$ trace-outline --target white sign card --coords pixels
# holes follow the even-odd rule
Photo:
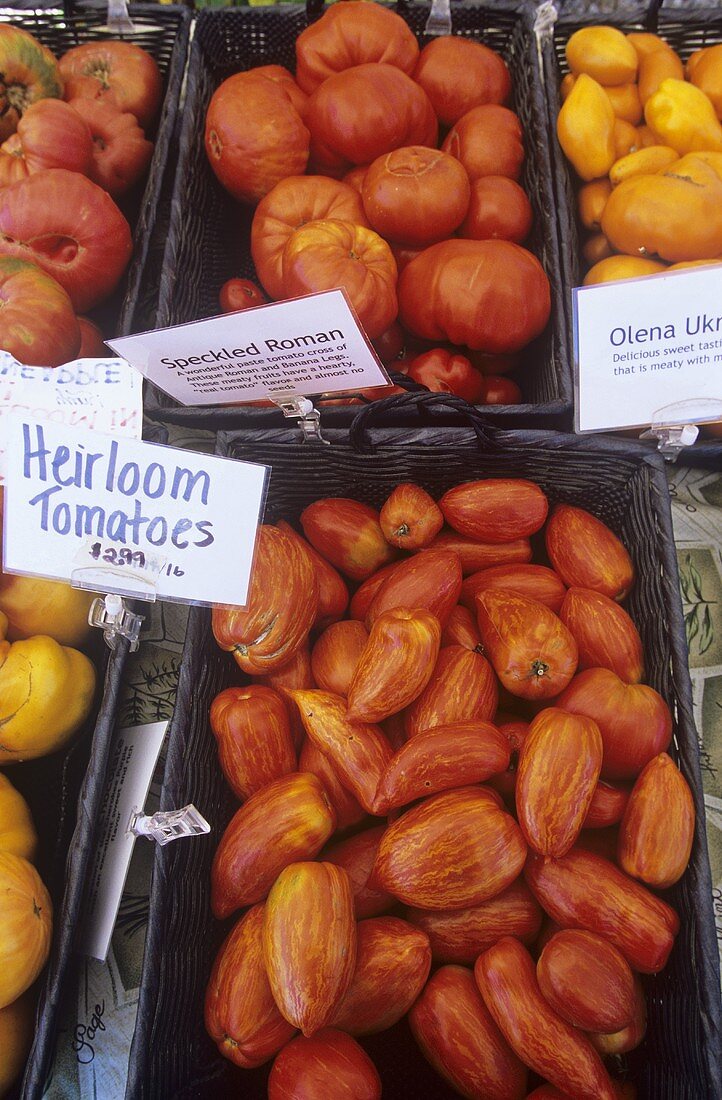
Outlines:
[[[172,327],[109,340],[109,345],[161,389],[183,405],[246,403],[285,395],[303,396],[391,385],[390,380],[363,333],[342,288]]]
[[[7,421],[11,414],[18,413],[72,426],[83,427],[105,434],[120,435],[139,439],[142,431],[142,376],[123,359],[79,359],[55,368],[34,367],[21,364],[5,351],[0,351],[0,485],[5,480]]]
[[[110,437],[24,417],[13,417],[10,423],[8,477],[5,500],[3,568],[8,572],[71,581],[76,586],[150,599],[158,598],[205,604],[245,605],[257,526],[261,518],[268,467],[144,442]]]
[[[99,960],[105,960],[116,920],[136,838],[128,829],[134,812],[143,810],[167,727],[166,721],[119,729],[115,734],[98,829],[98,838],[88,879],[87,899],[81,936],[81,949],[83,953]]]
[[[573,289],[575,340],[576,427],[579,432],[697,422],[722,417],[722,266],[714,265]]]

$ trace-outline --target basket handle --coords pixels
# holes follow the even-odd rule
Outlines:
[[[387,413],[417,411],[422,424],[433,424],[435,411],[461,413],[474,430],[480,445],[485,449],[495,451],[501,448],[500,430],[492,426],[475,407],[463,399],[451,394],[432,392],[425,390],[421,392],[411,392],[374,401],[360,410],[354,418],[349,429],[349,440],[353,448],[360,453],[372,454],[377,446],[370,441],[369,430],[374,419]]]

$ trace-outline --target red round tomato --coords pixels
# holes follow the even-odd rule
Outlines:
[[[115,289],[132,254],[132,238],[128,223],[110,196],[100,187],[84,176],[64,169],[54,168],[40,171],[0,190],[0,255],[12,256],[34,262],[59,282],[67,292],[76,311],[86,311],[106,298]]]
[[[0,262],[0,346],[24,365],[54,367],[73,359],[79,350],[81,341],[80,329],[69,297],[60,285],[36,265],[17,258],[2,255]]]
[[[221,288],[219,294],[219,303],[222,313],[230,313],[242,311],[267,303],[267,297],[252,280],[234,277],[226,281]]]
[[[456,35],[433,38],[421,51],[413,77],[425,90],[440,121],[446,126],[451,126],[468,111],[474,107],[488,103],[502,104],[506,102],[511,90],[511,77],[506,63],[498,53],[479,42]]]
[[[0,186],[4,186],[44,168],[58,167],[87,174],[92,160],[93,146],[92,136],[84,120],[66,103],[59,99],[45,98],[30,105],[20,119],[16,132],[5,141],[0,149]]]
[[[293,232],[285,245],[283,259],[283,297],[294,297],[340,287],[344,288],[361,324],[371,340],[377,337],[396,319],[398,308],[396,292],[396,265],[388,244],[371,229],[343,221],[329,219],[308,223]]]
[[[295,230],[306,223],[330,218],[362,225],[368,225],[359,193],[348,184],[322,176],[292,176],[279,182],[259,203],[254,214],[251,230],[251,251],[257,274],[267,293],[274,299],[283,298],[283,279],[282,270],[283,250],[288,239]]]
[[[102,331],[98,325],[85,316],[79,314],[77,321],[80,329],[81,339],[80,347],[77,352],[76,357],[81,358],[87,357],[92,358],[105,358],[109,353],[109,349],[105,343]]]
[[[433,392],[445,392],[454,394],[473,404],[483,403],[486,390],[486,382],[484,376],[472,366],[468,358],[461,353],[442,348],[435,348],[416,357],[410,364],[407,371],[408,377],[426,386]]]
[[[524,190],[516,181],[504,176],[484,176],[475,180],[471,186],[470,200],[466,216],[458,230],[458,236],[473,239],[487,239],[492,238],[508,240],[521,244],[529,234],[533,221],[532,207]]]
[[[438,123],[429,99],[423,89],[400,69],[391,65],[370,63],[344,70],[330,77],[311,95],[306,120],[311,133],[311,162],[315,170],[337,177],[343,176],[353,165],[369,164],[384,153],[408,145],[437,146]]]
[[[149,53],[137,44],[123,40],[100,40],[82,44],[70,49],[60,58],[59,68],[64,84],[64,98],[68,100],[78,97],[100,99],[133,114],[146,132],[152,126],[159,111],[163,88],[162,76],[155,60]]]
[[[471,182],[482,176],[499,175],[519,180],[524,159],[521,123],[517,115],[508,108],[493,104],[485,104],[469,111],[458,120],[445,138],[442,149],[459,159],[466,169]]]
[[[257,76],[262,76],[275,82],[285,91],[300,116],[304,117],[308,103],[308,96],[299,86],[289,70],[278,64],[270,64],[262,66],[257,66],[251,71]]]
[[[327,7],[322,17],[299,34],[296,40],[296,75],[299,86],[309,94],[328,78],[345,69],[367,63],[378,62],[392,65],[411,75],[419,56],[419,47],[413,32],[402,18],[388,8],[355,0],[347,0],[343,3]]]
[[[308,160],[310,136],[307,128],[281,83],[250,71],[235,74],[224,81],[212,95],[206,114],[205,133],[205,149],[212,169],[222,186],[239,202],[256,203],[284,178],[304,173]]]
[[[439,342],[446,342],[492,353],[509,353],[518,351],[544,330],[548,320],[551,306],[549,282],[538,259],[521,246],[505,241],[494,240],[478,241],[454,239],[430,246],[408,264],[399,276],[399,320],[404,327],[421,337]]]
[[[83,118],[92,136],[92,151],[91,162],[87,175],[114,198],[124,195],[142,178],[149,166],[153,152],[153,143],[145,138],[143,131],[132,113],[119,110],[110,103],[99,100],[78,98],[70,101],[70,106]]]
[[[455,158],[438,150],[423,146],[405,146],[382,155],[371,163],[365,175],[361,193],[365,211],[371,226],[386,239],[409,247],[422,247],[449,237],[465,217],[470,198],[470,183],[463,165]]]
[[[388,328],[372,341],[374,349],[379,358],[384,365],[392,365],[395,369],[399,369],[396,363],[404,347],[404,334],[398,322],[394,321]]]
[[[351,186],[360,193],[362,192],[363,183],[368,167],[367,165],[359,165],[348,171],[343,177],[343,182]]]
[[[507,377],[491,375],[484,375],[485,389],[483,403],[490,405],[511,405],[521,403],[522,398],[521,390],[517,383]]]

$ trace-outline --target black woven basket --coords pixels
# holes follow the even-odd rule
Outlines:
[[[542,69],[546,86],[553,174],[560,235],[560,254],[564,286],[564,306],[568,329],[567,338],[573,362],[573,317],[571,288],[581,286],[585,271],[582,257],[577,212],[575,175],[562,151],[556,136],[556,121],[561,104],[559,90],[561,79],[568,70],[565,58],[565,45],[572,33],[581,27],[603,23],[614,26],[626,33],[634,31],[652,31],[661,35],[685,61],[694,50],[722,43],[722,7],[710,8],[692,3],[684,7],[660,8],[659,0],[653,0],[645,5],[622,2],[610,4],[590,5],[577,0],[559,4],[560,17],[542,45]],[[682,464],[722,469],[722,444],[704,440],[682,450],[679,459]]]
[[[683,879],[667,895],[681,916],[681,929],[666,971],[647,980],[649,1026],[645,1043],[627,1059],[626,1069],[639,1088],[640,1100],[713,1100],[722,1094],[720,1067],[720,982],[698,753],[666,479],[661,458],[636,445],[536,431],[515,432],[437,427],[428,401],[423,408],[427,426],[414,429],[368,430],[358,422],[352,434],[329,430],[330,446],[289,443],[287,433],[267,429],[220,434],[219,450],[235,458],[272,466],[265,520],[296,520],[306,505],[323,496],[350,496],[379,507],[397,483],[409,480],[421,484],[437,498],[454,484],[479,477],[516,476],[536,480],[552,500],[584,506],[613,528],[631,551],[638,577],[629,608],[643,639],[648,682],[664,695],[675,717],[673,752],[694,793],[697,821],[692,859]],[[208,724],[208,706],[219,689],[241,680],[237,667],[213,642],[208,610],[193,609],[184,655],[161,801],[163,809],[194,802],[212,824],[212,835],[159,849],[156,854],[140,1003],[130,1062],[127,1097],[135,1100],[264,1097],[268,1067],[241,1072],[221,1057],[203,1029],[203,998],[214,955],[229,925],[212,920],[209,902],[210,866],[218,840],[237,803],[230,796],[217,763],[215,742]],[[387,1100],[427,1100],[455,1096],[424,1061],[403,1022],[387,1032],[362,1041],[378,1066]],[[384,415],[385,410],[369,408],[368,415]]]
[[[129,10],[136,32],[129,38],[150,53],[159,66],[163,78],[164,96],[161,113],[154,132],[146,135],[156,143],[145,184],[134,189],[117,204],[130,222],[133,233],[133,255],[127,271],[113,295],[89,314],[108,337],[122,334],[151,325],[157,300],[157,276],[146,270],[163,187],[169,188],[168,173],[172,167],[171,144],[187,57],[191,17],[189,11],[179,6],[148,4],[131,4]],[[106,39],[108,34],[99,29],[107,22],[107,5],[101,5],[61,13],[57,11],[24,11],[10,19],[32,34],[58,58],[71,47]]]
[[[238,71],[274,62],[295,70],[295,40],[313,15],[303,5],[281,5],[270,8],[240,8],[200,12],[190,53],[178,163],[155,329],[219,314],[218,293],[226,278],[238,275],[255,278],[249,244],[252,209],[237,204],[219,185],[207,161],[204,146],[205,113],[212,94],[224,79]],[[553,313],[546,332],[525,350],[518,377],[526,404],[488,408],[491,419],[518,426],[536,423],[555,428],[567,423],[572,397],[567,337],[561,300],[561,281],[548,144],[547,119],[531,11],[521,4],[495,2],[487,6],[464,1],[452,6],[453,30],[498,50],[510,66],[514,87],[512,107],[518,112],[524,129],[527,154],[522,182],[532,202],[536,222],[528,246],[541,260],[552,285]],[[181,406],[152,384],[146,385],[146,412],[155,419],[213,429],[284,424],[282,413],[273,409]],[[410,2],[396,7],[423,45],[429,4]],[[355,413],[352,407],[328,407],[321,412],[323,424],[347,428]],[[322,8],[316,3],[313,16]]]

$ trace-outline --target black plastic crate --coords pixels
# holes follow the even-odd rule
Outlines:
[[[692,789],[698,818],[689,870],[666,895],[681,915],[681,929],[668,965],[660,975],[646,979],[649,1025],[644,1044],[625,1059],[624,1067],[638,1088],[640,1100],[716,1100],[722,1093],[719,959],[714,921],[699,760],[666,479],[662,459],[636,444],[535,431],[515,432],[438,427],[428,406],[425,428],[354,430],[352,441],[344,431],[329,430],[330,446],[291,443],[286,432],[257,430],[220,434],[218,450],[235,458],[272,466],[265,521],[297,520],[304,507],[323,496],[352,496],[379,508],[397,482],[416,481],[437,498],[454,484],[481,477],[522,477],[537,480],[552,502],[565,501],[591,510],[621,537],[633,557],[638,577],[628,608],[643,638],[648,682],[665,696],[675,719],[672,751]],[[209,705],[218,690],[243,679],[229,655],[220,651],[212,636],[208,610],[192,609],[170,739],[161,804],[166,809],[192,801],[211,822],[212,835],[156,851],[140,1005],[131,1055],[127,1096],[133,1100],[219,1100],[238,1096],[263,1100],[270,1063],[254,1071],[241,1071],[220,1056],[203,1026],[203,997],[215,954],[231,923],[215,922],[210,911],[210,867],[221,833],[237,805],[222,778],[208,721]],[[378,1066],[387,1100],[439,1100],[456,1095],[423,1060],[403,1021],[390,1030],[361,1041]]]
[[[322,7],[284,4],[268,8],[240,7],[199,13],[191,48],[179,144],[178,165],[154,328],[161,328],[219,314],[218,293],[225,280],[233,276],[255,277],[249,246],[252,209],[238,204],[219,186],[204,151],[205,114],[213,92],[228,75],[270,62],[295,70],[295,39]],[[531,200],[536,222],[527,246],[541,259],[552,286],[552,314],[546,332],[525,349],[517,375],[526,402],[517,406],[484,406],[484,413],[493,420],[516,426],[536,424],[552,427],[566,426],[572,400],[570,359],[564,310],[545,105],[533,18],[535,9],[511,3],[476,4],[463,1],[452,5],[453,32],[477,40],[500,52],[510,67],[513,83],[512,107],[520,116],[525,134],[526,158],[522,182]],[[146,411],[153,419],[213,429],[284,424],[281,412],[274,409],[223,406],[183,407],[151,383],[146,384]],[[411,1],[395,7],[412,28],[422,45],[430,5]],[[347,428],[356,410],[352,407],[330,407],[322,409],[322,424]]]
[[[691,3],[665,8],[660,6],[659,0],[650,0],[648,4],[618,3],[591,7],[578,0],[568,0],[559,4],[560,17],[545,39],[542,48],[542,61],[549,114],[550,144],[560,239],[560,256],[564,286],[564,307],[568,329],[567,338],[573,363],[573,328],[572,287],[581,286],[585,272],[576,202],[576,177],[556,138],[556,122],[561,104],[559,89],[562,77],[568,72],[565,56],[565,46],[570,36],[580,27],[603,24],[612,25],[623,32],[652,31],[664,38],[685,60],[697,49],[722,43],[722,9]],[[722,445],[715,440],[703,440],[681,451],[679,461],[687,465],[719,468],[722,464]]]
[[[126,37],[150,53],[157,63],[163,78],[164,95],[160,115],[154,130],[145,136],[154,141],[154,151],[144,186],[136,187],[117,204],[130,222],[133,235],[133,254],[125,274],[111,297],[89,313],[108,337],[124,334],[151,323],[157,300],[157,280],[147,271],[163,185],[168,186],[167,177],[174,164],[171,159],[173,135],[188,52],[191,16],[187,9],[176,5],[130,4],[129,11],[136,32]],[[107,39],[110,35],[100,29],[107,23],[107,5],[71,10],[66,12],[25,10],[9,19],[33,35],[58,58],[75,46]]]

